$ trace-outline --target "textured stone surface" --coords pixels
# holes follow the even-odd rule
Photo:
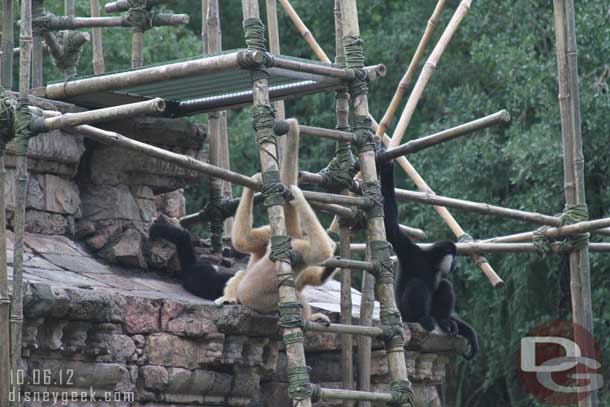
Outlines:
[[[143,238],[140,232],[133,228],[129,228],[121,233],[119,238],[115,242],[110,244],[103,252],[103,257],[112,263],[117,263],[128,267],[145,268],[147,265],[143,255]]]

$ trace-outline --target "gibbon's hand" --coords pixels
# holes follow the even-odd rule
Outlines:
[[[442,330],[452,336],[454,336],[458,335],[459,330],[458,329],[457,323],[453,320],[449,318],[450,319],[442,319],[438,321],[438,325],[441,329]]]
[[[301,205],[306,204],[306,200],[305,199],[302,191],[298,186],[294,185],[290,187],[290,192],[292,196],[292,200],[288,203],[291,205],[295,207],[297,207]]]

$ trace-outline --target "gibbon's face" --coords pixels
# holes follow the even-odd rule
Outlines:
[[[457,267],[457,256],[455,256],[451,254],[446,254],[442,259],[439,264],[439,269],[444,278],[445,277],[449,275],[449,273],[456,271]]]

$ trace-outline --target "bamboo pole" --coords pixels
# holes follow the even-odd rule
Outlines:
[[[2,26],[1,49],[2,53],[1,58],[1,67],[0,71],[1,83],[5,89],[10,90],[13,88],[13,55],[12,51],[14,46],[14,32],[13,28],[14,12],[14,4],[13,0],[2,0]]]
[[[123,16],[117,17],[75,17],[68,20],[64,19],[56,20],[52,19],[45,23],[48,30],[53,31],[68,29],[73,30],[100,27],[132,27],[127,19]],[[183,25],[189,23],[189,16],[186,14],[176,14],[160,13],[153,16],[153,26],[166,26]]]
[[[209,54],[216,54],[220,52],[221,48],[219,27],[220,23],[219,18],[219,7],[218,0],[207,0],[207,10],[205,24],[206,38],[207,42],[204,46]],[[209,160],[210,164],[221,167],[221,137],[222,139],[220,117],[218,113],[209,113],[208,118],[209,150]],[[213,253],[221,253],[223,248],[223,223],[217,219],[210,219],[209,226],[211,241],[211,249]],[[223,191],[222,180],[217,178],[209,177],[209,189],[210,201],[217,204],[222,203]]]
[[[340,336],[341,346],[341,359],[342,385],[345,390],[354,390],[354,367],[353,358],[354,341],[349,332],[345,332]],[[352,325],[352,282],[351,269],[342,266],[340,273],[340,321],[342,325]],[[340,0],[334,0],[335,41],[336,47],[335,64],[345,68],[345,51],[343,47],[343,33]],[[337,129],[349,129],[349,97],[346,87],[336,90],[336,97],[335,108]],[[345,259],[351,259],[351,232],[349,227],[342,225],[339,229],[339,255]],[[337,140],[336,146],[338,150],[354,140]],[[343,400],[342,407],[353,407],[354,403],[350,400]],[[341,194],[348,195],[350,190],[343,190]]]
[[[384,115],[379,123],[376,134],[379,138],[384,135],[409,87],[413,76],[425,49],[431,37],[440,15],[445,5],[445,0],[438,0],[437,4],[428,22],[424,33],[419,43],[408,67],[400,82]]]
[[[25,211],[28,179],[27,152],[17,155],[16,168],[16,194],[14,234],[15,238],[14,245],[13,276],[13,292],[10,315],[11,325],[11,372],[17,372],[20,365],[22,345],[23,310],[23,279],[24,245]],[[32,0],[22,0],[21,5],[20,46],[19,97],[23,100],[29,98],[30,88],[30,74],[32,51]],[[18,382],[14,380],[13,389],[18,395],[20,386]],[[17,407],[21,404],[18,400],[11,404]]]
[[[367,391],[359,391],[324,388],[320,388],[320,399],[325,400],[349,400],[360,401],[359,405],[362,406],[365,401],[368,405],[371,402],[390,402],[394,399],[391,393],[379,393]]]
[[[98,77],[88,78],[48,85],[45,90],[45,97],[53,99],[61,99],[86,94],[110,91],[157,82],[191,76],[218,72],[229,69],[240,69],[239,61],[244,60],[255,63],[262,63],[264,55],[257,51],[239,51],[212,57],[154,67],[140,69],[136,71],[130,71],[104,75]]]
[[[386,351],[390,375],[393,380],[400,380],[404,384],[408,383],[408,379],[404,351],[404,337],[395,337],[386,342]],[[356,0],[341,0],[341,19],[343,35],[344,49],[348,40],[360,38]],[[389,315],[399,314],[395,300],[393,282],[377,281],[374,288],[376,296],[379,301],[381,308],[382,323],[392,323],[384,320]],[[361,149],[358,153],[360,162],[363,182],[374,183],[378,182],[375,160],[375,152],[370,149]],[[367,242],[386,242],[386,235],[383,218],[378,216],[369,216],[367,222]],[[359,95],[352,95],[351,100],[355,117],[369,117],[368,98],[366,92]],[[356,69],[361,68],[359,61],[352,66],[346,49],[347,67]],[[370,386],[370,370],[366,381],[360,378],[365,387]],[[364,326],[368,321],[360,321]],[[387,255],[389,258],[389,253],[384,253],[383,256]],[[380,258],[382,262],[388,259]]]
[[[107,3],[105,4],[104,9],[106,13],[114,13],[123,11],[127,11],[130,7],[129,0],[118,0],[113,2]],[[152,7],[157,6],[161,4],[167,4],[174,3],[178,0],[147,0],[146,5]]]
[[[39,131],[43,132],[76,126],[84,124],[89,124],[132,117],[134,116],[157,113],[162,113],[165,109],[166,105],[164,100],[160,98],[156,98],[146,101],[100,109],[76,113],[68,113],[58,116],[41,119],[40,124],[34,123],[34,128]]]
[[[92,61],[94,74],[97,75],[103,74],[105,71],[105,65],[103,49],[102,31],[100,27],[96,27],[91,30],[92,38]],[[90,0],[90,4],[91,16],[93,18],[100,17],[100,0]]]
[[[496,216],[527,222],[551,226],[560,226],[561,222],[560,218],[533,212],[518,210],[482,203],[452,198],[424,192],[419,192],[401,189],[396,188],[396,198],[401,201],[415,202],[425,204],[456,208],[485,215]],[[604,228],[590,231],[594,233],[606,235],[610,235],[610,228]]]
[[[535,246],[531,243],[488,243],[484,242],[464,243],[456,243],[457,255],[464,256],[470,256],[474,253],[532,253],[536,252]],[[589,248],[591,252],[604,253],[610,252],[610,243],[590,243]],[[362,243],[351,243],[350,248],[353,252],[360,253],[365,253],[366,249],[366,244]],[[551,247],[555,253],[560,253],[560,243],[551,243]],[[417,245],[424,249],[431,247],[433,243],[420,243]]]
[[[7,258],[6,231],[5,185],[6,173],[4,163],[4,154],[0,154],[0,395],[8,395],[10,390],[11,368],[10,337],[10,299],[8,285]],[[4,396],[0,400],[0,407],[8,407],[8,401]]]
[[[32,55],[31,80],[31,84],[33,88],[38,88],[42,87],[44,83],[43,80],[44,63],[43,56],[43,36],[41,30],[36,30],[33,32]]]
[[[511,118],[509,112],[504,109],[495,113],[473,121],[424,137],[418,138],[396,147],[392,148],[388,148],[385,152],[381,153],[380,159],[384,161],[391,160],[406,154],[411,154],[436,145],[449,140],[466,135],[472,134],[478,131],[497,124],[508,123]]]
[[[390,147],[394,147],[400,144],[410,120],[421,97],[429,81],[432,76],[441,57],[456,31],[469,10],[472,0],[462,0],[426,62],[402,113],[389,145]]]
[[[272,56],[269,63],[273,67],[287,69],[292,71],[301,72],[325,76],[347,80],[355,78],[354,72],[350,69],[337,68],[333,66],[317,64],[290,59],[280,56]],[[385,76],[387,69],[384,64],[378,64],[365,67],[365,70],[369,79],[374,79]]]
[[[557,55],[559,99],[563,153],[564,160],[565,196],[567,206],[586,205],[584,159],[582,148],[582,144],[576,38],[573,0],[554,0],[554,13]],[[584,338],[575,333],[575,341],[583,346],[584,355],[592,355],[594,345],[589,338],[593,336],[592,309],[590,278],[590,269],[588,247],[571,252],[569,257],[570,267],[570,281],[573,321],[582,326],[590,333],[589,337]],[[579,407],[597,407],[598,401],[596,392],[592,392],[590,396],[578,401]]]
[[[302,381],[309,382],[307,372],[304,346],[302,341],[294,341],[288,339],[295,336],[301,337],[303,333],[300,327],[286,328],[282,330],[286,351],[288,372],[299,370]],[[278,287],[279,304],[299,303],[293,284],[291,284],[292,268],[291,264],[281,261],[276,261],[276,271],[278,275],[288,276],[288,284],[283,284]],[[275,143],[264,142],[259,145],[259,156],[263,173],[279,171],[279,163]],[[273,236],[287,235],[283,205],[279,204],[267,207],[267,212]],[[268,82],[266,78],[252,80],[253,102],[254,106],[270,105]],[[244,21],[251,19],[260,19],[258,0],[242,0],[243,17]],[[293,400],[293,406],[306,407],[311,407],[311,396],[304,395],[302,400]],[[295,386],[295,382],[288,385]]]
[[[557,238],[559,237],[592,232],[610,226],[610,218],[604,218],[591,221],[585,221],[554,228],[550,228],[545,230],[541,230],[541,233],[548,238]],[[507,243],[531,241],[536,233],[532,231],[487,239],[483,241],[488,242]]]
[[[75,16],[75,1],[73,0],[65,0],[64,3],[65,15],[68,16]]]
[[[308,329],[315,331],[354,335],[359,335],[373,337],[382,337],[384,334],[382,328],[376,327],[361,326],[357,325],[333,324],[328,325],[320,323],[312,322],[308,322]]]
[[[135,69],[139,68],[143,66],[143,58],[144,36],[144,29],[137,27],[132,28],[132,45],[131,68]]]
[[[425,192],[434,193],[405,156],[395,159],[411,179],[417,186],[420,191]],[[497,288],[503,286],[503,281],[495,272],[491,266],[484,257],[477,255],[472,255],[473,259],[489,280],[493,287]],[[435,210],[452,231],[458,238],[466,234],[465,232],[446,208],[435,206]],[[374,118],[369,115],[372,121],[372,127],[375,132],[378,128],[378,124]],[[330,228],[331,231],[336,232],[337,228],[337,219],[335,218]],[[381,141],[386,145],[391,139],[384,133]]]
[[[266,10],[270,52],[275,55],[281,55],[277,7],[277,0],[266,0]],[[279,120],[285,120],[286,116],[285,111],[285,106],[284,101],[280,99],[272,103],[272,104],[276,110],[276,118]],[[278,157],[281,159],[284,149],[286,138],[283,137],[278,140]]]
[[[309,30],[300,18],[294,9],[291,5],[288,0],[279,0],[281,5],[303,38],[310,46],[319,60],[326,63],[332,63],[328,57],[317,42]]]

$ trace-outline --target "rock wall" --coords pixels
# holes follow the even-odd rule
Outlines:
[[[208,303],[187,303],[165,298],[150,298],[133,295],[118,295],[100,290],[55,287],[40,283],[32,283],[28,289],[25,298],[24,355],[22,367],[26,380],[23,396],[37,392],[84,392],[101,396],[128,397],[112,406],[248,406],[255,401],[270,407],[291,406],[287,396],[286,356],[280,339],[276,316],[258,314],[239,306],[227,306],[220,308]],[[428,334],[415,329],[407,355],[409,373],[419,400],[425,400],[427,406],[441,407],[441,398],[438,389],[444,378],[448,357],[464,344],[460,339]],[[337,335],[332,334],[306,333],[307,362],[311,367],[311,380],[326,387],[341,387],[340,354]],[[382,344],[375,342],[373,346],[372,381],[375,390],[384,390],[389,380],[386,360]],[[89,406],[88,402],[71,401],[66,404],[73,407]],[[340,403],[319,402],[320,406],[339,406]],[[50,404],[29,402],[27,406],[41,406]]]

